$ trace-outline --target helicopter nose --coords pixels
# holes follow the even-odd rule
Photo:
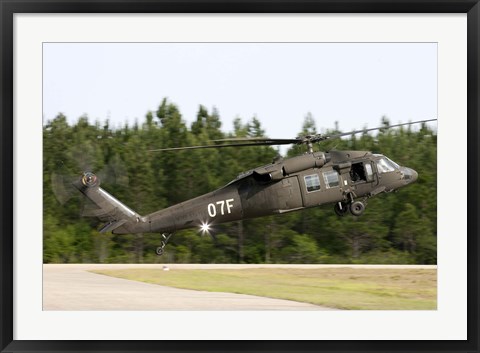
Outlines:
[[[414,171],[416,170],[410,169],[412,173],[412,175],[411,182],[415,182],[418,178],[418,172]]]
[[[404,167],[403,170],[403,174],[404,178],[408,183],[412,183],[416,181],[418,177],[418,173],[414,170],[410,168]]]

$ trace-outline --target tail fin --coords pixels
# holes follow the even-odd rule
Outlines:
[[[86,216],[93,216],[107,222],[100,230],[101,233],[112,231],[122,226],[123,226],[135,233],[134,226],[142,220],[142,216],[132,210],[103,189],[99,187],[100,181],[96,175],[90,172],[85,172],[82,177],[74,182],[73,186],[77,189],[88,199],[93,203],[93,208],[88,208],[84,214]]]

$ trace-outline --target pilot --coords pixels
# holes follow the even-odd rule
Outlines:
[[[360,180],[360,176],[354,168],[352,168],[350,172],[351,180],[354,182]]]

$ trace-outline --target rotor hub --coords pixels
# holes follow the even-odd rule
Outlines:
[[[88,187],[92,187],[96,185],[98,181],[98,179],[96,175],[94,173],[90,172],[85,172],[82,178],[82,184]]]

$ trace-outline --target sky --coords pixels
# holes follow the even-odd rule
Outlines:
[[[112,126],[121,126],[126,123],[143,122],[148,111],[156,111],[163,98],[177,105],[188,126],[195,120],[200,104],[210,111],[216,106],[222,121],[222,131],[233,131],[233,120],[238,116],[245,122],[256,116],[269,138],[295,138],[301,130],[305,115],[313,114],[318,132],[334,128],[336,120],[342,132],[379,126],[383,115],[393,123],[437,118],[437,45],[433,43],[43,43],[43,114],[44,124],[62,112],[72,124],[85,114],[91,122],[109,120]]]

